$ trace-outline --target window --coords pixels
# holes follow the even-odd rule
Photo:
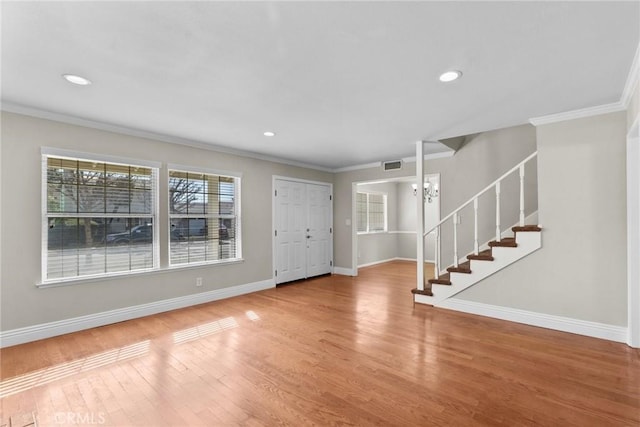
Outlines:
[[[158,258],[155,227],[156,219],[156,188],[158,167],[103,161],[99,159],[66,157],[48,153],[43,149],[43,271],[43,282],[91,276],[104,276],[115,273],[158,268]]]
[[[169,174],[169,210],[170,228],[169,232],[170,244],[170,253],[169,260],[171,265],[179,265],[241,259],[239,224],[240,204],[240,177],[230,176],[186,170],[177,167],[174,169],[170,167]]]
[[[387,194],[357,192],[356,195],[357,232],[361,233],[380,232],[387,231]]]

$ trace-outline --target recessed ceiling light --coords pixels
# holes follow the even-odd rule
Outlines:
[[[69,74],[63,74],[63,76],[62,77],[71,83],[84,86],[89,85],[92,83],[89,79],[77,75]]]
[[[264,136],[272,137],[276,135],[274,132],[270,131],[266,131],[265,133],[264,131]]]
[[[456,70],[452,70],[444,73],[440,75],[439,80],[442,82],[450,82],[456,80],[462,76],[462,72]]]

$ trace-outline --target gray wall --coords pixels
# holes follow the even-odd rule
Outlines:
[[[425,161],[425,174],[439,173],[442,192],[440,212],[443,218],[475,194],[536,150],[536,129],[529,124],[482,133],[465,144],[454,156],[450,157]],[[351,185],[355,182],[415,175],[415,163],[406,163],[400,171],[385,172],[380,168],[371,168],[338,173],[334,177],[334,222],[336,229],[334,244],[334,259],[337,267],[352,269],[352,256],[351,227],[346,225],[345,221],[351,218]],[[518,182],[515,176],[503,186],[502,224],[505,228],[516,224],[518,216]],[[482,214],[479,220],[480,242],[488,241],[495,232],[495,197],[491,194],[481,199]],[[535,164],[527,166],[525,211],[529,214],[537,210],[537,180]],[[444,226],[442,233],[442,256],[445,263],[452,264],[452,230]],[[468,210],[462,213],[462,223],[459,229],[461,235],[471,233],[473,221],[472,211]],[[459,255],[470,252],[472,248],[472,241],[461,242]]]
[[[398,229],[399,233],[397,237],[398,257],[412,259],[416,259],[416,219],[417,215],[416,200],[411,183],[405,182],[397,182],[398,206]],[[440,197],[434,199],[431,203],[425,203],[425,228],[428,229],[436,225],[440,218]],[[434,235],[430,233],[425,240],[425,260],[430,261],[434,261]],[[434,182],[438,182],[435,177],[428,177]]]
[[[539,220],[543,227],[543,247],[526,258],[488,278],[458,295],[461,299],[614,325],[627,325],[626,240],[626,177],[625,172],[626,112],[603,115],[540,126],[537,130],[539,195]]]
[[[332,183],[333,174],[306,169],[92,129],[2,112],[2,157],[1,161],[2,207],[1,237],[2,241],[1,268],[2,273],[1,328],[6,330],[152,302],[220,288],[272,279],[271,197],[272,175],[281,175]],[[35,286],[40,281],[41,235],[41,146],[45,146],[94,153],[242,172],[242,207],[243,263],[239,264],[201,267],[99,280],[92,282],[53,288],[40,289]],[[166,169],[162,168],[160,175],[160,198],[167,196]],[[168,222],[166,209],[159,209],[159,224]],[[196,276],[204,277],[204,287],[195,288]],[[167,230],[161,226],[161,241],[166,241]]]
[[[357,238],[358,252],[358,266],[378,262],[395,258],[416,259],[416,198],[413,193],[411,182],[393,182],[370,184],[357,184],[358,191],[384,192],[388,194],[388,233],[358,234]],[[426,223],[435,225],[439,216],[439,199],[435,199],[432,203],[425,203],[425,217],[432,219]],[[425,245],[425,260],[434,260],[433,236],[429,236]]]

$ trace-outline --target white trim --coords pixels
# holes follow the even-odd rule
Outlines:
[[[339,173],[352,171],[364,169],[369,169],[373,168],[382,167],[383,162],[375,162],[371,163],[350,166],[333,169],[330,171],[334,173]],[[451,151],[441,152],[429,154],[424,155],[424,160],[431,160],[435,159],[451,157],[455,155],[455,151]],[[399,159],[404,163],[412,162],[415,163],[416,156],[406,157]],[[386,182],[390,180],[385,180],[382,182]],[[385,172],[392,172],[391,171],[382,171]],[[393,169],[396,170],[401,170],[399,169]]]
[[[331,182],[321,181],[309,180],[290,177],[286,176],[274,175],[272,177],[272,182],[275,183],[275,180],[279,179],[280,180],[285,180],[293,182],[303,183],[308,184],[325,185],[329,185],[331,189],[332,190],[333,190],[333,184]],[[333,191],[332,192],[331,190],[331,195],[333,195]],[[275,187],[272,188],[275,190]]]
[[[216,267],[243,263],[246,261],[241,258],[236,258],[232,259],[227,259],[218,261],[202,262],[190,264],[181,264],[151,269],[144,269],[112,273],[106,276],[96,275],[75,277],[66,279],[53,279],[46,282],[36,283],[36,287],[44,289],[58,287],[76,285],[87,283],[104,282],[104,281],[121,279],[124,277],[133,279],[139,276],[144,276],[167,273],[171,273],[177,271],[199,268]]]
[[[626,108],[622,101],[618,101],[613,103],[564,112],[537,117],[528,119],[532,125],[537,126],[570,120],[589,117],[599,115],[611,113],[625,110]]]
[[[398,261],[403,261],[416,262],[418,261],[414,258],[396,257],[387,259],[384,260],[376,261],[364,264],[358,265],[358,268],[362,268],[376,265],[389,262]],[[434,264],[435,260],[430,260],[426,259],[424,260],[425,264],[428,263]]]
[[[344,167],[334,169],[330,172],[337,173],[346,172],[364,169],[376,168],[377,167],[382,167],[382,162],[373,162],[371,163],[363,164]]]
[[[391,234],[391,233],[385,230],[382,230],[378,231],[361,231],[357,232],[358,236],[365,235],[372,235],[387,234]]]
[[[478,315],[504,320],[550,329],[619,342],[626,342],[627,336],[627,327],[621,326],[611,325],[571,318],[493,305],[458,299],[459,298],[452,298],[436,304],[436,307]]]
[[[182,308],[268,289],[276,287],[272,279],[224,288],[201,293],[193,294],[155,302],[72,318],[0,332],[0,348],[16,345],[78,331],[115,323]]]
[[[362,268],[376,265],[393,261],[397,259],[398,258],[391,258],[387,259],[381,260],[358,265],[359,270],[361,268]]]
[[[351,257],[351,262],[352,268],[348,271],[352,271],[351,272],[350,276],[358,276],[358,244],[357,221],[357,211],[356,203],[358,188],[357,182],[352,182],[351,187],[351,242],[352,246]]]
[[[626,110],[633,96],[634,92],[638,90],[638,83],[640,79],[640,42],[635,53],[633,61],[631,66],[619,101],[612,103],[564,112],[531,118],[528,121],[535,126],[543,125],[570,120],[575,119],[583,118]]]
[[[424,161],[416,162],[415,170],[416,176],[415,182],[416,188],[416,200],[415,204],[416,208],[416,230],[417,234],[416,239],[416,273],[417,277],[416,282],[416,288],[422,292],[425,288],[424,262],[425,260],[425,244],[424,240],[425,222],[425,195],[423,190],[424,180]],[[424,157],[424,141],[416,141],[416,160]]]
[[[41,146],[41,154],[44,156],[52,156],[69,158],[75,160],[84,160],[97,162],[110,163],[132,166],[136,166],[160,169],[163,166],[161,162],[140,159],[86,152],[64,149],[53,147]]]
[[[334,273],[335,267],[333,266],[334,262],[334,253],[333,249],[334,241],[335,229],[333,221],[334,200],[333,183],[329,182],[309,180],[279,175],[272,175],[271,205],[272,217],[271,237],[272,239],[272,279],[276,284],[277,282],[275,273],[278,265],[277,254],[277,247],[275,231],[277,229],[276,225],[276,197],[275,193],[277,189],[276,184],[276,180],[281,180],[306,184],[325,186],[329,188],[330,201],[329,218],[330,236],[329,253],[330,269],[329,274]],[[305,279],[308,278],[305,269]]]
[[[158,270],[160,266],[159,219],[159,177],[162,163],[117,156],[99,154],[42,146],[41,151],[41,259],[40,281],[35,285],[41,287],[62,286],[70,284],[77,284],[87,279],[91,281],[112,277],[119,277],[138,272],[146,272]],[[113,213],[78,214],[68,213],[48,213],[48,161],[49,157],[65,158],[82,161],[119,164],[127,166],[137,166],[151,169],[153,211],[148,214],[141,213],[135,215],[131,214],[121,215],[126,218],[151,218],[153,226],[152,257],[154,265],[150,268],[131,270],[114,273],[107,272],[96,274],[47,279],[48,265],[49,218],[62,218],[66,217],[77,218],[89,218],[94,217],[111,218],[115,216],[121,216]]]
[[[640,267],[637,262],[640,257],[640,158],[640,113],[635,119],[627,135],[626,149],[627,191],[627,281],[628,293],[627,297],[628,309],[628,319],[627,323],[628,331],[627,344],[632,347],[640,348]]]
[[[640,42],[637,48],[635,54],[632,64],[621,96],[621,102],[626,109],[627,109],[633,96],[634,92],[638,90],[638,83],[640,79]]]
[[[401,257],[397,257],[392,260],[399,261],[406,261],[417,262],[417,259],[413,258]],[[425,264],[429,263],[431,264],[435,264],[435,260],[425,258],[424,262]]]
[[[454,272],[450,273],[451,279],[451,284],[447,285],[433,284],[433,296],[415,294],[414,297],[415,302],[425,304],[436,305],[474,285],[487,277],[508,266],[541,248],[542,244],[541,232],[516,233],[517,247],[496,247],[492,248],[492,254],[494,261],[490,262],[475,260],[470,261],[471,274]]]
[[[242,178],[242,172],[213,169],[202,167],[183,165],[179,164],[167,163],[167,169],[172,171],[183,172],[201,173],[205,174],[214,175],[233,178]]]
[[[316,165],[299,162],[253,152],[235,149],[201,141],[197,141],[184,138],[136,129],[120,125],[110,124],[48,111],[9,102],[2,102],[1,110],[12,113],[20,114],[43,119],[115,133],[159,141],[211,151],[245,157],[282,164],[328,172],[333,172],[333,169]]]
[[[425,154],[423,157],[425,161],[430,160],[438,159],[442,158],[446,158],[454,156],[456,152],[453,150],[450,151],[440,152],[436,153],[428,154]],[[416,156],[411,156],[413,157],[408,157],[402,158],[403,163],[404,162],[416,162]]]
[[[229,214],[225,215],[208,213],[206,214],[172,214],[170,203],[167,202],[166,210],[168,223],[167,224],[167,238],[166,243],[167,269],[192,265],[212,265],[231,262],[243,261],[242,246],[242,198],[241,194],[242,182],[242,173],[238,172],[187,166],[178,164],[167,164],[165,184],[167,183],[166,195],[169,195],[170,191],[169,185],[170,179],[170,172],[175,171],[189,173],[200,173],[208,175],[233,178],[234,196],[234,210],[235,214]],[[230,219],[235,220],[236,225],[235,236],[235,257],[227,259],[205,261],[201,262],[172,264],[170,251],[171,245],[171,223],[172,219],[186,218],[186,219],[199,217],[213,220],[226,219]]]
[[[333,270],[333,274],[339,275],[352,276],[357,276],[357,272],[356,274],[353,269],[346,268],[340,267],[334,267]]]

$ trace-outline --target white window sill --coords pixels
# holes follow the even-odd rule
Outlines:
[[[232,259],[223,260],[215,261],[210,261],[194,263],[185,264],[181,264],[171,265],[161,271],[173,271],[186,269],[199,268],[214,266],[219,266],[236,264],[245,262],[243,258],[236,258]]]
[[[372,231],[368,232],[359,232],[356,234],[361,235],[380,234],[386,234],[389,232],[387,231]]]
[[[176,272],[174,271],[229,265],[243,263],[245,259],[239,258],[226,260],[175,265],[162,268],[140,270],[114,273],[106,275],[97,275],[60,279],[53,279],[36,283],[36,287],[41,288],[50,288],[88,283],[106,281],[120,279],[124,277],[135,277]]]

